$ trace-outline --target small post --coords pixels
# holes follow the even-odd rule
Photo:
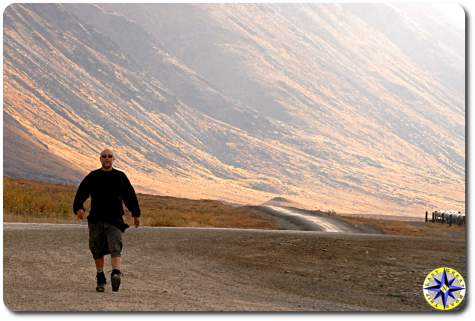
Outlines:
[[[435,217],[435,212],[432,212],[432,223],[434,223]]]
[[[425,214],[425,222],[428,222],[428,211],[426,211]]]

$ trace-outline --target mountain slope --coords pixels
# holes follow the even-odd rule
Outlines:
[[[97,166],[97,153],[105,145],[112,145],[118,156],[118,166],[128,172],[140,190],[179,196],[217,198],[240,202],[262,202],[276,196],[283,196],[308,207],[356,212],[413,212],[435,207],[464,208],[465,140],[462,52],[434,30],[448,30],[441,28],[414,27],[413,21],[430,21],[430,12],[414,16],[413,8],[374,5],[376,15],[358,6],[334,5],[164,5],[144,4],[56,5],[38,4],[34,5],[12,5],[6,9],[4,31],[4,99],[5,127],[13,121],[20,123],[28,134],[45,145],[51,157],[62,157],[73,170],[83,173]],[[423,64],[419,55],[411,54],[409,44],[400,42],[404,35],[417,42],[422,48],[436,38],[440,54]],[[380,15],[404,25],[397,37],[381,25]],[[5,174],[12,172],[18,156],[5,152]],[[459,45],[463,32],[446,33]],[[16,139],[15,131],[5,135],[5,144]],[[443,64],[440,74],[436,68],[445,59],[454,63]]]

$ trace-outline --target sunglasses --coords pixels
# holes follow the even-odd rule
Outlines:
[[[111,154],[106,154],[108,155],[105,154],[100,156],[103,158],[113,158],[113,155]]]

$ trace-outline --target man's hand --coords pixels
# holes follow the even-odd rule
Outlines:
[[[139,217],[135,217],[133,218],[135,227],[136,229],[140,224],[140,219]]]
[[[79,209],[77,212],[77,217],[79,220],[83,220],[85,215],[85,213],[84,209]]]

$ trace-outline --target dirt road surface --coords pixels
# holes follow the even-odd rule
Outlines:
[[[95,269],[87,245],[87,227],[82,225],[22,224],[4,223],[4,302],[9,309],[17,311],[374,311],[432,311],[422,296],[422,282],[429,271],[440,266],[451,266],[466,275],[465,246],[464,241],[443,242],[435,238],[427,238],[345,233],[328,233],[312,231],[279,231],[191,228],[131,228],[124,235],[123,270],[123,285],[119,293],[112,293],[109,282],[105,293],[95,292]],[[109,279],[110,266],[108,261],[107,275]]]

